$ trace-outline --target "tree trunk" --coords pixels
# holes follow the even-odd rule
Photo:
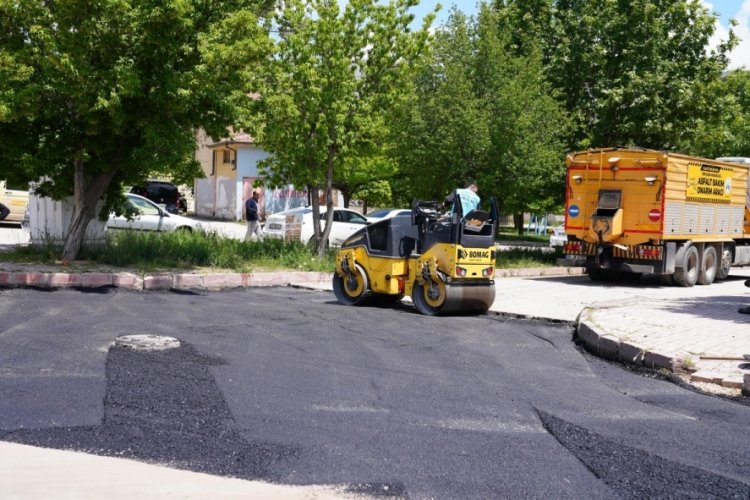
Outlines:
[[[329,237],[332,225],[333,217],[333,200],[332,195],[333,185],[334,159],[336,150],[335,145],[330,145],[328,149],[328,153],[326,173],[326,184],[325,188],[326,202],[326,225],[321,236],[317,249],[319,257],[324,257],[326,249],[326,243]]]
[[[81,248],[89,222],[96,216],[96,206],[98,202],[106,192],[115,174],[115,170],[99,173],[87,183],[85,175],[85,165],[82,159],[74,160],[74,206],[72,220],[65,239],[62,256],[62,261],[71,261],[77,258]]]
[[[309,189],[313,211],[313,241],[315,244],[315,250],[317,253],[318,249],[317,245],[321,235],[320,212],[319,187],[316,185],[311,185]],[[309,242],[303,242],[303,244],[307,244]]]
[[[513,218],[514,220],[514,225],[517,231],[517,234],[520,236],[524,234],[523,227],[523,213],[519,214],[514,214]]]

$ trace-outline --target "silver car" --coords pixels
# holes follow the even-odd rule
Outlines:
[[[407,209],[401,209],[388,208],[384,209],[380,209],[369,213],[365,216],[370,223],[377,222],[382,220],[391,218],[400,215],[407,215],[411,213],[411,210]]]
[[[564,224],[561,224],[553,228],[553,232],[550,236],[549,243],[551,247],[562,247],[567,241],[567,236]]]
[[[148,231],[163,231],[168,232],[180,230],[190,231],[203,229],[200,222],[175,214],[170,213],[145,197],[131,193],[125,194],[127,204],[136,211],[137,215],[132,220],[128,220],[124,215],[117,215],[111,213],[107,223],[107,229],[128,229]]]

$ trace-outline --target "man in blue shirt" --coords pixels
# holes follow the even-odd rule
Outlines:
[[[245,240],[250,240],[254,234],[259,239],[264,238],[261,232],[258,211],[258,206],[259,192],[255,190],[245,204],[245,207],[247,223],[247,230]]]
[[[465,216],[473,210],[478,208],[480,201],[480,197],[476,194],[478,191],[477,183],[471,181],[465,188],[456,190],[456,194],[459,198],[461,203],[463,217]]]

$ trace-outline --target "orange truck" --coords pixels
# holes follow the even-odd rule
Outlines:
[[[669,152],[632,148],[604,148],[572,153],[566,157],[566,232],[569,237],[563,248],[567,255],[583,261],[592,280],[604,280],[627,274],[660,274],[667,281],[682,286],[705,285],[727,277],[732,266],[750,265],[750,195],[748,183],[748,164],[700,158]]]

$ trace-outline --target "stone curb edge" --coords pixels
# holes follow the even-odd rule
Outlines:
[[[321,272],[289,272],[277,273],[273,272],[251,273],[213,273],[205,274],[183,273],[158,273],[146,275],[142,277],[132,273],[100,273],[96,272],[86,273],[7,272],[0,272],[0,288],[38,287],[43,288],[72,288],[117,287],[135,291],[178,290],[218,290],[230,288],[274,286],[286,286],[297,283],[309,283],[330,282],[332,274]]]
[[[183,273],[159,273],[149,274],[142,277],[133,273],[123,272],[118,273],[86,272],[71,273],[55,272],[3,271],[0,275],[0,288],[31,287],[54,288],[79,287],[94,287],[113,286],[133,290],[162,290],[175,289],[182,290],[197,289],[218,290],[226,288],[269,286],[284,286],[301,283],[319,283],[330,282],[333,273],[325,272],[299,272],[295,271],[244,273],[209,273],[205,274]],[[504,269],[496,271],[498,278],[509,277],[530,277],[576,275],[583,274],[583,268],[567,267],[551,267],[547,268]]]
[[[664,369],[673,372],[683,363],[682,359],[645,350],[620,339],[615,336],[604,333],[596,326],[584,319],[592,308],[587,307],[580,313],[575,325],[574,334],[574,340],[582,343],[587,350],[598,357],[636,366],[656,370]],[[732,382],[722,385],[733,388],[740,388],[743,396],[750,396],[750,376],[745,375],[743,382],[739,386]]]

